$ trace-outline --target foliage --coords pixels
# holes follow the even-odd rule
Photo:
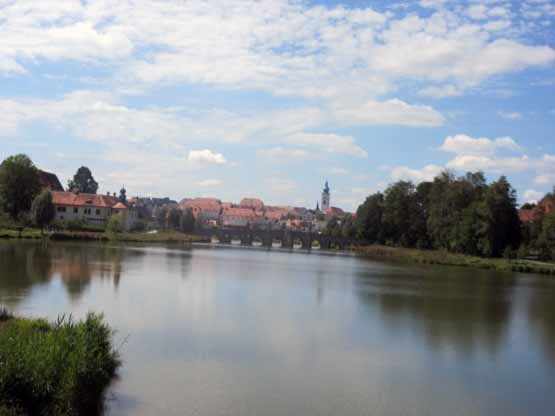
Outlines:
[[[99,409],[103,392],[113,377],[120,364],[118,354],[112,347],[112,331],[104,322],[102,316],[89,313],[84,321],[78,322],[62,317],[52,324],[42,320],[11,319],[0,328],[0,410],[9,414],[63,415],[90,414]]]
[[[29,211],[33,200],[40,190],[39,172],[29,157],[23,154],[7,157],[0,165],[0,201],[2,210],[8,213],[12,219],[17,220],[21,213]]]
[[[98,189],[98,183],[95,181],[90,169],[88,167],[82,166],[77,171],[73,178],[68,183],[68,187],[70,191],[77,191],[81,193],[85,193],[96,194]]]
[[[186,233],[190,233],[194,231],[195,229],[195,218],[193,214],[193,212],[191,208],[187,208],[183,213],[181,217],[181,222],[180,227],[182,232]]]
[[[488,185],[482,173],[469,173],[458,178],[450,172],[443,172],[431,182],[422,182],[416,188],[412,182],[400,181],[391,185],[382,193],[371,194],[357,210],[356,231],[358,237],[370,243],[385,243],[404,247],[433,248],[472,255],[490,257],[500,257],[507,247],[511,250],[518,248],[521,238],[515,191],[504,177]]]
[[[181,216],[182,214],[180,210],[176,208],[171,208],[168,213],[167,215],[167,219],[168,227],[169,227],[175,230],[180,228],[181,220]]]
[[[55,209],[54,205],[52,201],[52,193],[48,190],[43,190],[33,201],[31,209],[31,216],[33,223],[42,229],[53,221],[55,217]]]
[[[106,227],[106,230],[108,233],[115,234],[123,232],[123,220],[120,214],[114,214],[109,217]]]
[[[162,207],[158,207],[155,211],[155,217],[157,220],[159,224],[160,228],[164,229],[167,227],[168,215],[168,211],[167,207],[163,206]]]

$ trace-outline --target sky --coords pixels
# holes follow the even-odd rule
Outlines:
[[[491,181],[505,174],[518,192],[519,202],[535,201],[555,186],[555,0],[416,0],[412,1],[316,0],[166,0],[162,1],[98,0],[0,0],[0,160],[14,153],[27,153],[39,168],[57,173],[64,185],[81,165],[89,166],[100,185],[99,192],[117,192],[124,185],[129,196],[169,196],[175,199],[210,195],[234,203],[245,197],[260,197],[268,204],[314,207],[326,180],[330,183],[332,205],[353,211],[369,195],[398,180],[425,181],[448,168],[457,173],[482,170]]]

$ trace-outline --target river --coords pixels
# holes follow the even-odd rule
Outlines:
[[[102,312],[116,332],[115,340],[125,363],[107,394],[106,415],[183,415],[206,416],[231,415],[375,416],[448,415],[552,415],[555,408],[555,278],[454,268],[413,266],[382,263],[344,254],[288,252],[274,250],[208,247],[185,248],[56,243],[0,241],[0,302],[18,315],[50,318],[69,313],[79,319],[89,311]]]

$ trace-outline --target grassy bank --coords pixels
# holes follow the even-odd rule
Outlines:
[[[367,257],[377,259],[384,259],[423,264],[432,264],[465,267],[503,271],[511,271],[555,275],[555,264],[529,260],[509,260],[497,258],[484,258],[446,252],[447,251],[408,249],[404,248],[375,245],[369,246],[360,246],[355,248],[355,251]]]
[[[99,315],[89,314],[84,321],[76,322],[63,317],[52,323],[39,319],[29,319],[15,318],[0,310],[0,415],[69,415],[98,414],[102,405],[102,394],[114,376],[120,363],[117,352],[112,348],[112,332]]]
[[[162,231],[154,234],[130,232],[118,233],[111,234],[106,232],[86,231],[72,231],[66,230],[49,233],[42,235],[40,229],[30,228],[26,228],[21,232],[14,229],[0,228],[0,238],[12,238],[33,239],[48,238],[54,240],[71,240],[94,241],[114,241],[143,243],[165,243],[180,242],[184,243],[201,241],[203,238],[192,235],[185,234],[175,231]]]

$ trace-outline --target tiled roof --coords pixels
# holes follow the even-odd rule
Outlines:
[[[255,214],[253,210],[248,208],[225,208],[223,211],[222,215],[227,216],[247,217],[250,218],[255,217]]]
[[[240,201],[239,205],[243,207],[246,207],[255,208],[259,209],[264,207],[264,204],[262,200],[257,198],[244,198]]]
[[[197,208],[201,210],[220,210],[221,206],[221,201],[217,199],[213,198],[197,198],[188,200],[179,205],[181,209],[192,208]]]
[[[104,195],[80,193],[66,192],[60,192],[54,191],[52,193],[53,203],[57,205],[80,206],[105,207],[112,207],[118,203],[118,199],[116,197]]]
[[[126,209],[128,208],[125,204],[121,202],[117,202],[112,208],[117,209]]]
[[[39,179],[40,183],[43,188],[48,188],[52,191],[56,191],[63,192],[64,190],[58,178],[55,174],[45,171],[39,170]]]
[[[335,214],[340,215],[344,214],[344,212],[341,208],[335,207],[331,207],[327,209],[325,213],[328,214]]]

